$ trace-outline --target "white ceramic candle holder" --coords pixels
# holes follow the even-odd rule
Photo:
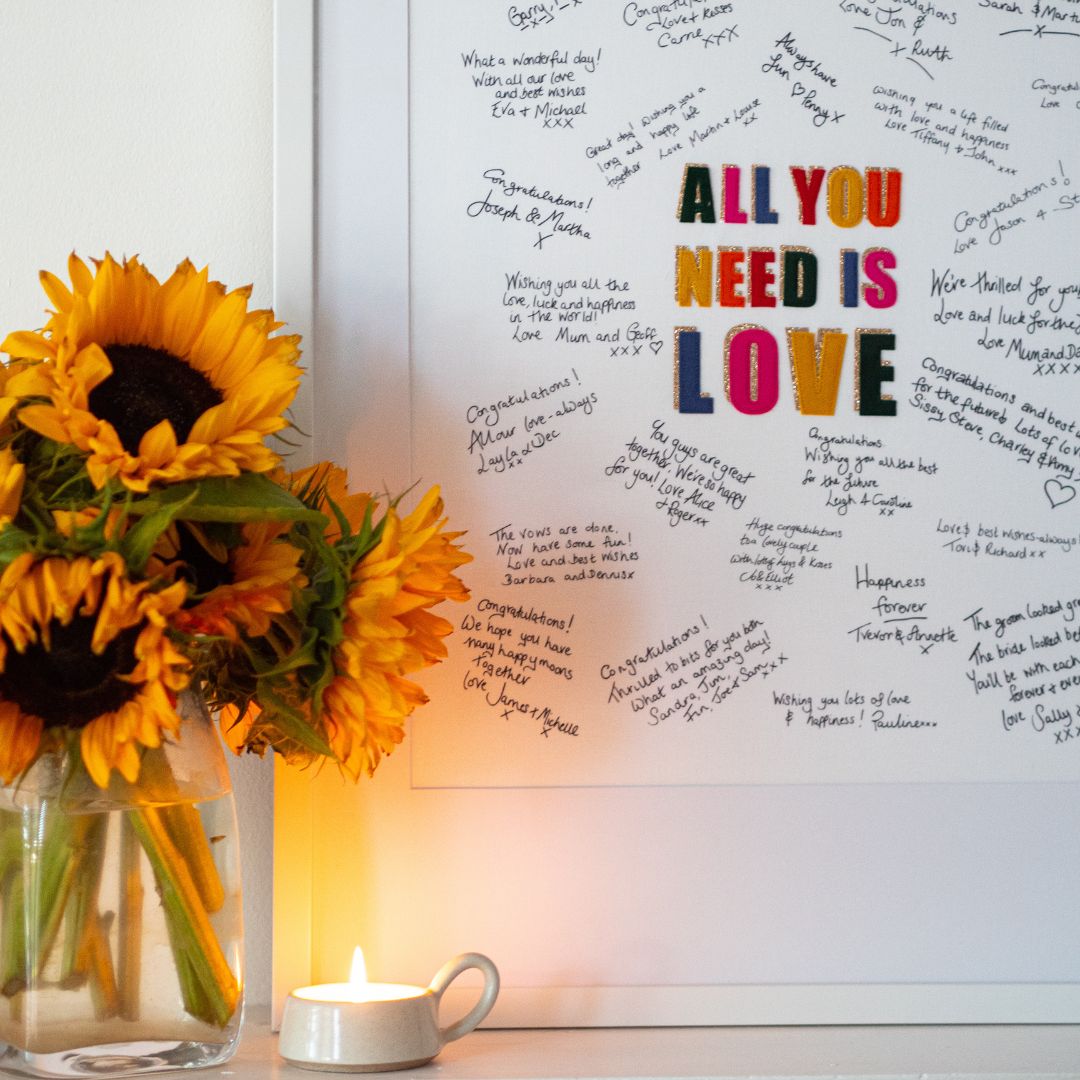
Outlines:
[[[285,1004],[278,1051],[290,1063],[313,1070],[339,1072],[369,1072],[416,1067],[434,1058],[446,1043],[470,1033],[490,1012],[499,991],[499,975],[493,963],[480,953],[466,953],[447,962],[426,988],[404,984],[369,983],[363,984],[343,983],[309,987],[291,992]],[[463,1018],[446,1027],[440,1027],[438,1013],[443,992],[458,975],[474,967],[484,974],[484,985],[478,1002]]]

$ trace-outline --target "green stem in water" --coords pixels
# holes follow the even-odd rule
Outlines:
[[[3,919],[4,961],[0,990],[9,997],[17,993],[39,976],[49,957],[57,936],[73,882],[77,879],[86,849],[86,839],[91,823],[90,815],[68,815],[53,802],[44,802],[34,814],[25,815],[22,826],[33,834],[23,839],[25,847],[21,888],[14,890]],[[36,962],[30,971],[31,960]]]
[[[104,843],[107,820],[104,815],[93,815],[86,830],[78,860],[78,868],[71,886],[64,918],[65,933],[60,978],[62,986],[74,988],[80,985],[97,970],[91,963],[92,949],[90,945],[90,937],[99,933],[97,906],[105,853]]]
[[[19,813],[8,810],[0,811],[0,882],[5,881],[8,875],[18,871],[22,866],[23,850],[22,818]]]
[[[2,905],[3,918],[0,927],[0,993],[9,998],[15,998],[26,986],[25,927],[25,895],[23,870],[20,864],[3,882]]]
[[[120,997],[107,935],[113,918],[112,912],[103,917],[92,909],[87,915],[83,936],[82,962],[89,971],[91,995],[97,1019],[102,1020],[118,1015],[120,1008]]]
[[[183,856],[173,842],[159,812],[150,806],[132,812],[132,825],[154,870],[173,943],[174,956],[185,956],[194,979],[185,996],[185,1006],[191,1014],[219,1027],[224,1027],[232,1017],[239,1002],[240,990],[237,978],[229,967],[208,916],[194,879]],[[178,962],[183,986],[184,973]]]
[[[120,844],[120,897],[119,904],[120,936],[118,946],[118,967],[119,1013],[125,1020],[138,1020],[140,1012],[141,945],[144,890],[142,882],[139,839],[128,814],[122,816]]]

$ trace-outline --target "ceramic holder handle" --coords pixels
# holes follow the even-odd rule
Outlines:
[[[434,995],[437,1009],[444,992],[459,975],[470,969],[477,969],[484,974],[484,986],[479,999],[472,1009],[458,1021],[446,1027],[440,1027],[439,1034],[443,1044],[458,1039],[472,1031],[489,1013],[495,1002],[500,986],[499,974],[491,960],[479,953],[466,953],[449,960],[430,982],[429,989]]]

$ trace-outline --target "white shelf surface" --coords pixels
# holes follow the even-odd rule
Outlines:
[[[843,1078],[906,1080],[1032,1080],[1080,1078],[1080,1025],[1028,1025],[1024,1026],[956,1026],[565,1029],[555,1030],[481,1030],[447,1046],[432,1063],[417,1069],[364,1075],[435,1080],[692,1080]],[[235,1080],[313,1080],[319,1073],[287,1065],[277,1054],[277,1038],[266,1025],[248,1024],[237,1055],[227,1065],[197,1075]]]

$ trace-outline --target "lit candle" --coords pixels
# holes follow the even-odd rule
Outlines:
[[[340,1071],[374,1071],[415,1067],[432,1059],[444,1044],[471,1032],[486,1016],[494,1004],[499,988],[499,973],[488,958],[476,953],[462,954],[447,963],[426,988],[408,984],[368,982],[362,950],[355,950],[349,982],[316,985],[292,991],[286,1002],[279,1044],[280,1054],[290,1062],[310,1069]],[[484,974],[484,986],[479,1000],[466,1016],[448,1027],[440,1027],[438,1013],[442,994],[457,976],[472,967]]]
[[[425,988],[407,984],[368,982],[365,959],[361,947],[355,948],[348,982],[317,985],[293,990],[293,996],[310,1001],[356,1003],[393,1000],[418,997],[428,992]]]

